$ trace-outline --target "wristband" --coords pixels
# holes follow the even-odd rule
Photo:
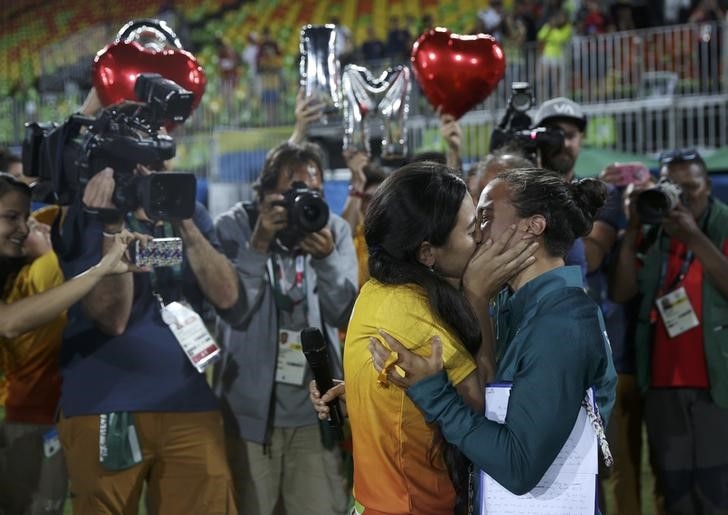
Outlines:
[[[348,189],[349,195],[350,196],[359,198],[363,198],[364,196],[364,192],[355,188],[353,185],[350,185]]]
[[[105,237],[110,238],[116,238],[114,237],[122,232],[122,230],[120,230],[118,231],[112,232],[102,231],[102,235]]]

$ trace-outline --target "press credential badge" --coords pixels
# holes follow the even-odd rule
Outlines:
[[[683,333],[699,325],[698,319],[693,309],[684,287],[680,287],[667,294],[656,299],[657,308],[664,323],[668,334],[671,338]]]
[[[162,320],[167,324],[192,364],[199,372],[203,372],[206,367],[218,359],[220,355],[220,349],[210,334],[201,318],[194,310],[182,303],[177,301],[161,306]]]

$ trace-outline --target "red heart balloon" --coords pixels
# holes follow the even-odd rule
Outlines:
[[[476,105],[486,99],[493,91],[505,72],[505,55],[493,36],[480,34],[474,36],[453,34],[448,29],[437,27],[429,30],[422,34],[413,45],[411,59],[415,76],[430,104],[435,108],[442,105],[442,112],[454,116],[457,120]]]
[[[157,73],[192,92],[194,96],[192,110],[198,105],[205,90],[206,78],[204,71],[193,55],[183,50],[171,49],[156,51],[144,48],[137,42],[117,42],[109,45],[96,54],[92,68],[93,82],[103,106],[115,104],[125,100],[138,101],[134,92],[134,86],[139,73]]]

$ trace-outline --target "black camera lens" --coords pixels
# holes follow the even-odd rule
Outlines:
[[[525,112],[530,108],[532,103],[530,95],[526,92],[519,92],[514,94],[512,98],[512,102],[513,108],[520,112]]]
[[[512,85],[512,90],[509,102],[512,108],[516,111],[522,113],[528,111],[533,105],[534,99],[531,93],[529,83],[525,82],[514,82]]]
[[[193,93],[183,88],[176,83],[157,74],[151,73],[141,73],[136,80],[134,90],[137,99],[148,104],[163,113],[163,118],[175,122],[184,122],[190,114],[194,100]]]
[[[278,204],[286,207],[288,214],[288,226],[277,233],[277,241],[286,249],[290,250],[307,234],[319,231],[326,226],[329,220],[330,209],[319,192],[309,189],[304,182],[295,181],[290,189],[283,194],[284,199]]]
[[[309,233],[317,232],[323,228],[327,224],[329,216],[329,210],[328,206],[319,195],[313,192],[307,192],[298,196],[293,204],[293,208],[289,215],[302,231]]]
[[[668,197],[660,190],[653,189],[642,192],[637,199],[636,209],[642,223],[647,224],[655,224],[660,223],[663,218],[668,214],[671,209]]]
[[[674,209],[680,204],[682,192],[679,186],[667,180],[662,179],[654,188],[648,189],[640,193],[636,201],[636,211],[642,224],[658,224]]]

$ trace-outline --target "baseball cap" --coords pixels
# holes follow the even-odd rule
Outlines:
[[[565,97],[556,97],[542,103],[535,116],[535,127],[541,126],[549,120],[564,119],[573,121],[583,133],[587,124],[586,118],[579,104]]]

